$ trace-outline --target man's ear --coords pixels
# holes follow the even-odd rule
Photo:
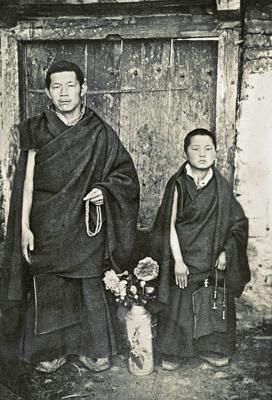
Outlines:
[[[87,92],[87,86],[86,82],[84,82],[81,87],[81,97],[85,96]]]
[[[46,94],[50,100],[51,98],[52,100],[52,98],[48,89],[46,87],[45,89]]]

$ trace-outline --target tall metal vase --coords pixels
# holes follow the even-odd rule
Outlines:
[[[126,320],[127,332],[130,350],[128,362],[128,367],[131,374],[139,376],[148,374],[152,373],[154,369],[153,348],[152,344],[152,340],[151,317],[148,311],[142,306],[133,305],[131,309],[126,316]]]

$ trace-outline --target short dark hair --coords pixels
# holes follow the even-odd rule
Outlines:
[[[187,150],[191,142],[192,137],[197,136],[209,136],[212,140],[213,144],[216,150],[216,138],[214,134],[208,130],[206,129],[201,128],[197,128],[189,132],[186,136],[184,140],[184,152],[187,153]]]
[[[49,90],[50,85],[51,81],[51,75],[54,73],[67,71],[71,71],[75,72],[76,76],[77,79],[81,87],[83,85],[84,81],[84,75],[81,69],[75,63],[64,60],[54,62],[49,68],[47,72],[45,80],[46,88]]]

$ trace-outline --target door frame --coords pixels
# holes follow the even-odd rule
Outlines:
[[[59,19],[55,18],[43,19],[39,18],[28,21],[19,21],[15,28],[6,29],[1,31],[0,86],[0,119],[1,123],[0,148],[0,158],[2,178],[3,204],[6,224],[7,219],[14,167],[18,150],[18,138],[15,126],[20,120],[19,84],[18,57],[18,48],[21,43],[27,41],[74,40],[92,40],[117,38],[126,39],[148,39],[167,38],[183,40],[218,40],[217,90],[216,99],[216,129],[218,152],[217,166],[232,185],[234,180],[235,164],[236,114],[238,93],[241,32],[240,21],[221,22],[212,15],[176,15],[171,15],[127,17],[98,17]]]

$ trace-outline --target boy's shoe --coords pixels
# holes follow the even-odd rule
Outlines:
[[[61,357],[52,361],[44,361],[40,362],[35,366],[35,370],[46,373],[52,373],[56,371],[67,362],[65,357]]]
[[[212,366],[219,367],[227,366],[229,362],[230,358],[228,357],[221,357],[217,355],[205,356],[207,355],[199,355],[200,358],[205,361],[212,365]]]
[[[162,369],[170,371],[174,371],[178,369],[180,365],[180,363],[178,362],[174,362],[163,360],[162,359],[162,363],[161,365]]]
[[[111,364],[108,357],[102,358],[98,358],[95,360],[92,359],[92,358],[84,356],[80,356],[79,359],[83,364],[86,368],[92,372],[101,372],[107,370],[111,368]]]

